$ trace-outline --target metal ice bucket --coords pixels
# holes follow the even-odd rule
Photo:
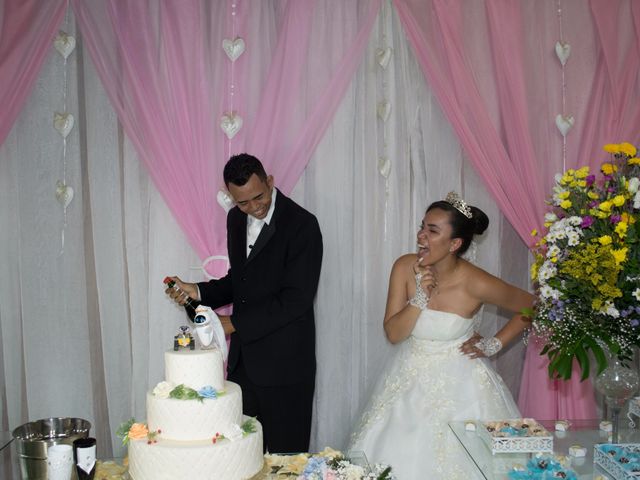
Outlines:
[[[47,450],[49,446],[56,444],[67,444],[72,445],[74,440],[88,437],[91,425],[87,420],[76,418],[47,418],[24,424],[14,429],[12,433],[19,459],[22,480],[47,480]],[[75,468],[73,470],[72,479],[76,478]]]

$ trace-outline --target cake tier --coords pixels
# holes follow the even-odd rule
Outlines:
[[[169,351],[165,352],[165,377],[166,381],[178,385],[182,384],[193,389],[198,390],[205,386],[211,386],[217,390],[222,390],[224,386],[223,361],[221,352],[217,349],[209,350],[189,350]]]
[[[159,438],[157,442],[149,444],[146,440],[131,440],[129,444],[129,474],[133,480],[174,480],[178,479],[201,480],[221,479],[228,480],[240,480],[249,479],[263,468],[262,429],[258,421],[253,421],[257,431],[234,441],[224,439],[213,443],[211,439],[199,441],[178,441]]]
[[[211,439],[216,433],[220,433],[231,425],[242,423],[242,395],[240,387],[236,384],[231,382],[224,382],[224,393],[216,398],[199,400],[186,400],[167,398],[160,398],[149,392],[147,396],[147,421],[149,430],[153,432],[159,429],[163,438],[177,440],[194,440]]]

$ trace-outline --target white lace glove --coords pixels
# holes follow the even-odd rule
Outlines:
[[[481,338],[474,346],[480,350],[486,357],[489,357],[496,354],[501,350],[503,346],[501,341],[496,337],[491,337],[489,338]]]
[[[418,308],[421,310],[426,310],[428,302],[428,298],[426,293],[423,289],[421,284],[421,280],[423,275],[420,273],[416,273],[415,276],[416,287],[414,296],[409,300],[409,304]]]

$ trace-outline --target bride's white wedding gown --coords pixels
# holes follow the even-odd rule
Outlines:
[[[410,337],[403,341],[374,389],[371,399],[351,438],[349,450],[364,451],[370,463],[386,463],[392,466],[393,472],[398,480],[444,479],[448,480],[481,478],[472,462],[449,429],[448,421],[487,420],[519,418],[519,412],[510,392],[501,378],[486,359],[472,359],[459,352],[460,345],[474,334],[474,321],[452,313],[426,309],[420,315]]]

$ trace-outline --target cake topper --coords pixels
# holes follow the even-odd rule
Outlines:
[[[196,313],[193,321],[196,333],[204,349],[211,348],[214,346],[218,348],[222,354],[224,360],[226,361],[228,354],[228,349],[226,340],[224,330],[218,316],[210,307],[201,305],[195,309]]]
[[[180,329],[179,333],[174,336],[174,351],[177,351],[181,348],[188,348],[191,350],[195,350],[195,344],[194,339],[188,326],[180,326],[179,329]]]

